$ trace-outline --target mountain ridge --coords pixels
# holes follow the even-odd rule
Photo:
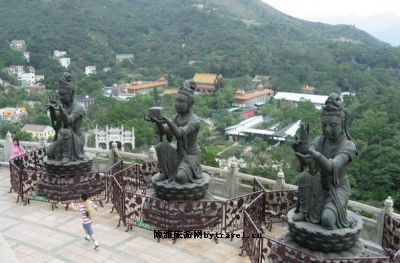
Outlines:
[[[81,72],[84,66],[93,64],[102,67],[115,66],[115,53],[133,53],[135,57],[134,68],[153,68],[153,75],[171,73],[176,73],[184,78],[191,77],[195,71],[217,72],[229,77],[260,74],[275,75],[277,86],[297,86],[304,82],[319,85],[326,81],[335,81],[339,72],[346,71],[346,63],[351,63],[361,71],[379,65],[385,68],[399,68],[399,51],[361,31],[351,26],[342,25],[334,26],[321,23],[310,22],[287,16],[259,0],[180,1],[176,0],[96,0],[76,1],[54,0],[12,1],[0,0],[0,16],[3,27],[0,33],[4,53],[8,41],[15,39],[25,39],[32,54],[32,63],[40,72],[51,75],[64,70],[46,58],[51,56],[52,50],[59,49],[67,51],[72,60],[72,71]],[[342,89],[357,88],[335,83]],[[378,53],[377,57],[371,57],[371,53]],[[188,65],[189,61],[197,61],[192,65]],[[3,65],[10,65],[7,60]]]

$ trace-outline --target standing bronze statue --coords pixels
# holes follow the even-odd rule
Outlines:
[[[201,125],[201,119],[191,110],[194,103],[194,92],[196,88],[195,83],[190,80],[186,80],[178,91],[175,102],[175,109],[177,113],[171,120],[163,115],[162,108],[156,107],[150,109],[148,119],[155,123],[161,141],[156,147],[156,151],[159,164],[160,172],[153,176],[153,184],[159,197],[165,186],[165,190],[172,192],[176,191],[176,195],[170,193],[165,199],[198,199],[204,196],[208,186],[209,177],[201,171],[201,157],[200,150],[197,144],[197,139]],[[176,139],[176,148],[169,143]],[[165,135],[168,142],[163,142],[161,138]],[[191,197],[190,194],[196,195]]]
[[[326,229],[346,228],[351,227],[351,223],[347,217],[346,209],[351,193],[350,184],[347,176],[345,172],[347,166],[357,154],[357,149],[355,144],[348,131],[348,114],[344,109],[340,96],[336,94],[330,94],[321,112],[321,117],[322,135],[316,138],[311,144],[307,152],[300,150],[305,141],[301,141],[293,145],[296,154],[303,164],[309,164],[310,171],[304,171],[299,175],[298,184],[299,188],[298,199],[299,205],[297,213],[293,217],[293,221],[304,221],[319,224]]]
[[[62,78],[59,82],[58,93],[59,99],[54,100],[49,103],[48,107],[49,113],[50,111],[51,122],[56,133],[55,140],[49,147],[47,154],[49,160],[54,160],[59,161],[63,164],[75,161],[84,160],[85,156],[83,151],[85,143],[85,137],[81,128],[82,120],[85,115],[85,111],[83,106],[75,101],[74,98],[75,86],[71,75],[65,72]]]

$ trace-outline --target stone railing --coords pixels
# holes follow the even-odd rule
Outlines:
[[[244,194],[248,193],[252,191],[253,180],[255,176],[239,172],[238,165],[233,165],[229,170],[202,165],[202,169],[207,173],[211,175],[212,179],[209,190],[214,195],[220,199],[227,199]],[[354,201],[349,201],[349,208],[359,214],[363,217],[364,225],[362,233],[362,237],[377,244],[381,244],[382,236],[377,233],[382,233],[384,221],[384,215],[389,214],[395,218],[400,218],[400,214],[393,213],[393,202],[389,196],[382,209],[358,202]],[[98,171],[103,171],[112,166],[112,153],[116,148],[109,150],[85,147],[85,151],[96,156],[94,164]],[[297,190],[297,186],[285,183],[284,178],[284,174],[280,171],[277,176],[277,180],[270,179],[261,177],[257,177],[258,181],[263,185],[265,189],[272,189],[276,191],[283,190]],[[148,154],[130,153],[121,151],[117,151],[119,155],[128,160],[123,163],[129,166],[129,160],[139,160],[147,162],[156,160],[154,147],[152,147]],[[0,146],[3,145],[3,148],[0,147],[0,153],[3,152],[3,159],[0,155],[0,164],[4,165],[8,165],[8,159],[4,159],[4,155],[9,154],[10,145],[12,144],[11,135],[4,140],[0,140]],[[28,148],[39,148],[48,144],[45,141],[33,142],[22,141],[21,144]],[[362,214],[372,215],[372,218],[363,216]]]

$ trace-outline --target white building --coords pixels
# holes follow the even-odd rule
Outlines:
[[[47,125],[27,124],[25,124],[22,129],[23,130],[31,134],[33,138],[39,139],[44,138],[47,142],[48,140],[53,138],[55,134],[55,132],[53,128]]]
[[[17,77],[23,73],[24,73],[24,67],[20,65],[12,65],[12,66],[5,68],[5,70],[9,75],[13,75]]]
[[[30,52],[23,52],[23,55],[26,61],[29,62],[30,62]]]
[[[86,66],[85,69],[85,75],[90,76],[88,75],[96,74],[96,66]]]
[[[134,55],[132,54],[116,54],[116,62],[119,63],[125,60],[132,61],[133,61],[134,57]]]
[[[60,57],[59,59],[58,57],[59,63],[60,63],[62,67],[67,68],[70,66],[70,58],[68,57]]]
[[[314,104],[314,106],[318,109],[322,109],[322,107],[328,98],[328,96],[324,95],[316,95],[299,93],[283,92],[277,92],[274,97],[274,99],[279,100],[283,100],[295,102],[305,101],[309,101]]]
[[[26,49],[26,42],[23,40],[12,40],[10,44],[10,48],[14,50],[24,52]]]
[[[34,85],[36,82],[35,73],[23,73],[18,76],[18,81],[20,82],[21,86],[27,86]]]
[[[65,51],[54,50],[53,54],[54,58],[59,58],[63,57],[67,55],[67,52]]]
[[[36,75],[35,78],[36,82],[37,82],[41,81],[45,79],[45,76],[43,75]]]
[[[26,71],[24,72],[29,73],[35,73],[35,68],[32,66],[27,66],[26,69]]]

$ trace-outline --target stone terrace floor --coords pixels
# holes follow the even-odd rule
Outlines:
[[[145,229],[134,227],[132,231],[125,232],[125,227],[117,227],[118,217],[116,213],[110,213],[111,205],[107,204],[99,209],[95,216],[94,229],[95,234],[100,244],[99,251],[94,251],[92,243],[85,240],[80,216],[70,209],[66,211],[61,205],[52,212],[50,203],[34,201],[24,207],[22,202],[16,203],[16,193],[8,193],[10,187],[8,167],[0,167],[0,237],[3,236],[19,262],[27,262],[31,263],[40,262],[161,262],[165,263],[172,262],[208,262],[239,263],[250,262],[247,256],[239,256],[240,251],[241,239],[236,239],[232,241],[220,239],[218,244],[211,240],[202,240],[196,239],[178,240],[176,244],[172,244],[172,240],[162,240],[158,243],[153,237],[153,232]],[[7,262],[6,260],[0,258],[0,262]]]

